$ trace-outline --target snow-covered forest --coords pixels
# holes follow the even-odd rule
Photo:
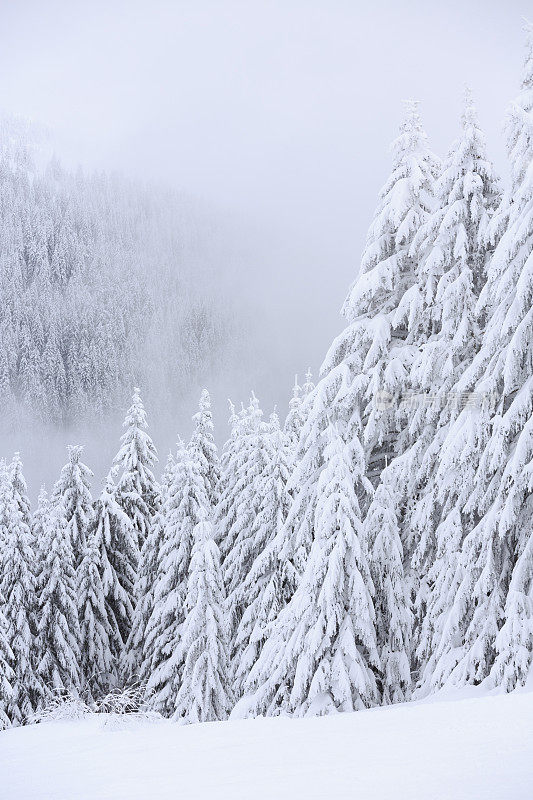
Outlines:
[[[526,682],[533,656],[533,30],[528,25],[526,57],[520,92],[508,110],[505,129],[511,181],[502,188],[488,155],[471,93],[466,90],[457,138],[442,159],[432,153],[417,102],[409,101],[393,148],[391,174],[380,192],[357,276],[342,307],[345,328],[330,346],[315,384],[310,371],[287,390],[288,416],[263,411],[255,394],[240,408],[230,404],[227,443],[218,451],[208,390],[202,392],[191,439],[157,455],[140,391],[135,388],[117,453],[100,491],[79,445],[70,446],[66,464],[49,494],[43,487],[32,513],[19,454],[0,466],[0,722],[5,728],[33,721],[62,691],[94,703],[112,690],[139,686],[144,707],[181,723],[259,716],[330,714],[422,698],[444,687],[478,685],[510,691]],[[57,418],[95,408],[103,411],[120,386],[135,378],[135,352],[149,335],[153,288],[129,280],[139,259],[172,253],[172,232],[145,196],[122,192],[121,182],[69,174],[53,163],[42,175],[33,174],[26,153],[5,145],[1,169],[2,403],[29,403],[34,411]],[[192,371],[225,321],[199,312],[191,299],[194,320],[172,318],[181,365]],[[157,316],[157,326],[170,325],[167,305]]]
[[[216,221],[207,219],[200,208],[169,190],[146,186],[102,171],[88,174],[63,167],[56,156],[48,156],[50,144],[37,126],[6,116],[0,124],[0,293],[0,391],[3,429],[31,421],[66,425],[101,416],[116,408],[132,385],[148,385],[163,405],[220,363],[235,335],[235,308],[212,279],[222,245],[217,242]]]

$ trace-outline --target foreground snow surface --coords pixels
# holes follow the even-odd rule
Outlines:
[[[50,722],[0,733],[0,798],[12,800],[149,800],[172,798],[260,799],[359,798],[363,800],[530,800],[533,796],[533,692],[521,692],[510,695],[441,700],[305,720],[278,718],[217,723],[183,727],[166,722],[126,721],[98,715],[75,721]]]

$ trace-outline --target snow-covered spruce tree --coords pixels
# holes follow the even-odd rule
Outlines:
[[[206,494],[213,510],[218,502],[219,494],[220,472],[220,465],[217,448],[214,439],[214,429],[212,417],[210,394],[205,388],[200,397],[199,410],[193,417],[194,428],[189,445],[192,458],[198,462],[201,475],[204,481]]]
[[[23,465],[18,451],[14,456],[9,467],[9,472],[11,483],[16,501],[23,518],[24,523],[30,527],[31,523],[30,501],[29,500],[27,486],[23,473]]]
[[[294,383],[292,396],[289,402],[289,411],[285,420],[284,429],[288,441],[288,445],[294,458],[297,451],[302,428],[304,423],[304,416],[302,410],[302,390],[298,383],[298,377],[296,374]]]
[[[287,485],[287,491],[291,501],[289,509],[292,505],[292,499],[298,495],[302,476],[298,469],[301,460],[309,443],[302,444],[302,435],[311,410],[314,385],[310,369],[308,369],[303,387],[299,388],[296,377],[288,415],[283,429],[288,437],[289,458],[288,462],[289,478]],[[284,563],[293,565],[299,573],[303,571],[309,551],[311,536],[311,528],[305,524],[305,512],[306,505],[305,496],[300,492],[298,513],[293,513],[284,526],[285,531],[283,535],[283,553],[280,557]],[[302,511],[304,518],[304,524],[302,524]],[[297,541],[297,545],[293,545],[293,541]]]
[[[398,448],[400,455],[394,470],[399,513],[406,507],[405,517],[402,523],[404,544],[410,558],[416,595],[415,606],[419,639],[417,662],[423,666],[431,650],[432,628],[437,622],[426,611],[431,588],[428,579],[438,548],[443,556],[443,542],[437,543],[436,530],[448,540],[445,523],[439,525],[439,516],[455,506],[455,498],[445,498],[442,493],[443,481],[434,481],[440,462],[441,449],[451,422],[459,412],[458,382],[478,351],[481,338],[480,322],[476,307],[480,291],[484,283],[488,252],[485,242],[485,234],[499,196],[498,185],[491,162],[487,158],[484,137],[479,127],[471,93],[466,90],[461,135],[448,152],[436,187],[437,207],[415,236],[414,247],[421,255],[417,270],[417,282],[412,291],[417,298],[413,305],[417,310],[410,320],[407,341],[419,344],[410,369],[408,402],[400,409],[401,427]],[[455,531],[455,516],[450,522]]]
[[[241,418],[241,439],[229,511],[224,521],[226,526],[226,555],[223,562],[224,580],[228,597],[228,610],[230,627],[232,638],[244,610],[244,605],[236,591],[246,579],[257,552],[254,543],[254,523],[260,511],[261,499],[261,479],[267,463],[266,448],[267,425],[262,421],[262,413],[256,396],[252,395],[249,407]]]
[[[285,561],[291,561],[299,575],[303,574],[308,560],[314,533],[314,517],[317,498],[318,476],[323,463],[324,428],[329,424],[328,407],[332,402],[337,390],[335,376],[333,376],[333,389],[330,399],[322,399],[322,392],[328,395],[328,385],[325,380],[310,397],[309,401],[312,405],[309,416],[302,429],[299,446],[287,484],[287,490],[292,498],[285,525],[286,531],[281,557]]]
[[[176,699],[173,719],[186,723],[213,721],[227,719],[231,706],[231,691],[229,685],[228,633],[224,605],[224,588],[220,564],[220,554],[212,534],[212,524],[206,515],[210,512],[206,510],[200,513],[201,518],[194,528],[194,542],[184,604],[185,615],[178,648],[179,658],[183,665]]]
[[[412,247],[415,234],[428,218],[434,206],[433,190],[438,161],[428,148],[426,136],[421,125],[416,103],[410,101],[398,136],[393,145],[393,168],[391,176],[380,192],[378,207],[369,230],[358,277],[351,288],[341,311],[349,323],[332,344],[322,367],[320,381],[305,399],[305,418],[295,468],[287,486],[294,499],[287,520],[292,551],[289,555],[300,572],[304,571],[313,539],[318,477],[323,461],[323,433],[328,425],[335,424],[345,443],[362,436],[368,475],[377,484],[382,467],[395,455],[396,429],[396,413],[399,399],[408,388],[409,372],[417,347],[406,342],[409,331],[405,321],[407,302],[415,284],[419,255]],[[361,512],[365,513],[369,498],[360,496]],[[363,416],[363,434],[358,430]]]
[[[133,615],[133,596],[136,577],[137,549],[137,537],[130,519],[123,510],[117,499],[115,486],[111,475],[109,475],[100,496],[95,504],[95,512],[93,526],[94,545],[98,548],[100,555],[103,593],[108,620],[110,645],[115,665],[115,680],[118,679],[124,647],[131,630]]]
[[[530,256],[533,249],[533,146],[532,125],[533,103],[533,31],[529,25],[526,65],[521,94],[511,110],[507,123],[508,145],[512,177],[512,195],[503,199],[510,207],[498,220],[507,217],[507,227],[500,238],[488,267],[486,283],[478,304],[490,314],[480,349],[463,380],[475,384],[475,394],[482,398],[495,398],[495,409],[470,495],[461,511],[475,522],[464,539],[460,560],[461,569],[453,604],[445,618],[437,647],[431,687],[477,683],[488,677],[491,685],[502,685],[508,690],[524,680],[533,649],[531,630],[531,572],[526,562],[531,538],[533,447],[533,261]],[[467,420],[472,425],[472,410],[463,410],[451,429],[449,438],[460,436]]]
[[[398,137],[393,144],[393,168],[391,176],[381,191],[375,216],[369,230],[358,276],[345,301],[342,311],[349,325],[333,344],[322,368],[322,375],[343,364],[347,380],[355,379],[351,391],[357,391],[363,412],[364,440],[371,480],[376,483],[382,469],[396,453],[396,412],[399,400],[409,387],[409,371],[416,348],[412,328],[418,312],[419,294],[416,282],[420,254],[415,245],[415,235],[434,209],[434,187],[438,161],[428,148],[427,139],[422,127],[416,101],[406,103],[406,115]]]
[[[135,388],[133,393],[132,404],[127,413],[123,424],[126,429],[121,438],[121,447],[114,461],[115,468],[119,473],[116,492],[117,500],[130,520],[137,537],[137,561],[133,567],[137,570],[139,554],[148,535],[153,515],[157,509],[159,490],[152,471],[153,467],[157,462],[157,451],[147,431],[146,415],[139,389]]]
[[[511,691],[518,685],[525,684],[531,670],[533,647],[533,612],[532,608],[533,588],[533,534],[522,536],[518,544],[514,565],[505,602],[502,626],[495,639],[494,646],[496,657],[488,680],[489,686],[501,686],[507,691]],[[530,496],[533,491],[532,469],[530,461],[528,472],[528,490]]]
[[[121,662],[123,675],[129,680],[134,682],[139,680],[143,683],[147,682],[151,668],[149,659],[145,659],[144,654],[147,650],[146,640],[148,623],[154,610],[155,598],[155,588],[160,566],[160,556],[165,534],[165,518],[164,514],[167,492],[164,484],[161,485],[162,498],[159,510],[155,512],[149,532],[141,551],[134,593],[136,601],[133,614],[133,620],[128,640],[125,646]]]
[[[175,465],[175,457],[171,450],[169,451],[161,479],[160,486],[160,497],[158,505],[159,509],[166,499],[171,482]]]
[[[289,603],[280,613],[256,663],[250,673],[247,683],[249,693],[236,705],[235,716],[286,713],[300,716],[361,709],[376,704],[378,697],[376,674],[379,666],[372,595],[373,589],[364,541],[358,492],[364,493],[370,489],[365,473],[364,451],[356,434],[347,445],[334,424],[326,424],[322,432],[323,459],[317,479],[316,504],[314,508],[314,537],[307,566],[296,591]]]
[[[141,673],[143,667],[148,668],[148,661],[144,660],[146,631],[148,623],[154,608],[154,589],[158,575],[160,560],[160,553],[163,541],[165,528],[165,511],[167,501],[172,483],[176,461],[173,453],[169,452],[160,484],[160,498],[157,505],[158,510],[154,514],[149,533],[142,547],[134,590],[135,604],[132,625],[129,638],[126,644],[122,661],[123,673],[133,680],[139,679],[143,683],[147,682],[149,674]]]
[[[13,670],[14,656],[8,641],[8,626],[7,621],[3,612],[4,600],[0,589],[0,731],[11,726],[11,721],[10,714],[14,693],[13,687],[15,680],[15,674]]]
[[[37,599],[34,572],[35,558],[30,530],[24,521],[9,480],[5,475],[0,484],[0,541],[2,545],[0,552],[0,593],[4,600],[2,609],[7,626],[7,645],[13,656],[11,664],[14,674],[11,685],[13,690],[7,713],[12,725],[20,725],[27,721],[43,702],[45,690],[36,670],[34,643],[36,632]]]
[[[244,442],[244,435],[243,414],[237,414],[234,404],[229,401],[230,416],[229,420],[230,436],[224,445],[221,456],[221,472],[219,500],[215,509],[215,521],[214,536],[220,550],[222,562],[231,547],[231,541],[228,534],[235,517],[234,492],[238,477],[238,469],[241,458],[241,452]]]
[[[31,529],[36,558],[37,565],[42,563],[45,556],[44,547],[46,546],[45,537],[45,523],[49,513],[50,505],[50,501],[45,486],[41,485],[36,507],[32,517]]]
[[[93,511],[90,487],[90,480],[93,475],[92,471],[80,460],[84,448],[80,446],[68,446],[69,461],[63,468],[59,479],[55,484],[51,499],[53,504],[58,504],[62,505],[73,550],[74,564],[76,570],[84,556],[88,535],[93,517]]]
[[[146,627],[141,674],[142,679],[147,678],[147,700],[153,709],[166,716],[174,713],[181,672],[183,666],[178,647],[185,614],[184,605],[193,544],[195,527],[205,519],[209,506],[198,463],[193,460],[187,448],[179,440],[176,456],[175,468],[163,510],[164,525],[163,540],[160,548],[157,578],[154,588],[153,610]]]
[[[5,459],[1,458],[0,461],[0,498],[9,497],[11,493],[8,469],[6,463]],[[1,558],[4,545],[7,539],[8,528],[4,520],[0,526],[0,558]],[[2,509],[4,506],[4,500],[3,502]],[[1,574],[0,579],[1,581]]]
[[[98,528],[90,534],[86,552],[78,571],[77,576],[80,635],[80,662],[81,686],[83,694],[89,701],[93,701],[106,694],[116,684],[116,658],[113,654],[111,643],[116,640],[116,634],[112,629],[105,597],[103,577],[102,544],[98,539]]]
[[[293,461],[297,458],[300,435],[308,415],[309,404],[305,402],[311,394],[315,386],[312,380],[312,374],[309,368],[306,374],[306,379],[302,387],[298,383],[298,376],[296,375],[291,399],[289,402],[289,411],[286,418],[284,426],[284,430],[288,437],[288,442],[290,450],[292,454]]]
[[[44,547],[37,582],[38,612],[37,636],[35,641],[36,659],[36,671],[49,697],[59,689],[78,691],[80,687],[80,636],[77,601],[77,589],[72,547],[62,506],[58,504],[49,506],[43,520]]]
[[[369,551],[370,571],[374,587],[374,602],[376,617],[376,637],[380,663],[381,700],[383,704],[401,702],[409,699],[411,691],[411,638],[413,621],[410,605],[409,587],[404,571],[403,548],[397,518],[398,501],[393,492],[393,482],[388,482],[389,468],[383,473],[364,522],[365,543]]]
[[[304,400],[311,394],[315,387],[315,385],[313,382],[313,376],[310,368],[308,368],[306,374],[306,379],[303,385],[302,390],[302,400]]]
[[[243,607],[243,614],[238,625],[233,646],[232,663],[234,695],[239,698],[249,672],[257,660],[272,624],[281,610],[289,601],[296,588],[298,575],[291,561],[283,556],[287,549],[285,522],[291,499],[287,489],[291,457],[291,449],[285,433],[281,431],[278,416],[274,413],[270,418],[264,441],[264,453],[265,465],[257,483],[256,491],[260,500],[259,510],[251,529],[252,550],[256,555],[249,571],[242,583],[236,587],[230,600],[229,607],[238,606]]]
[[[299,411],[299,416],[301,421],[299,433],[300,436],[310,411],[310,404],[309,400],[315,387],[313,380],[313,376],[310,368],[308,368],[305,377],[305,381],[303,384],[301,391],[301,403]],[[294,452],[294,458],[297,459],[299,451],[298,448],[298,439]]]

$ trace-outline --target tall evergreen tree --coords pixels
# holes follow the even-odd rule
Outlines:
[[[7,645],[13,656],[12,667],[14,674],[12,681],[12,694],[7,714],[13,725],[20,725],[27,721],[43,702],[45,690],[36,669],[34,643],[36,632],[36,621],[37,603],[34,570],[35,561],[31,533],[23,518],[9,480],[4,479],[0,484],[0,539],[2,546],[0,553],[0,593],[4,599],[3,612],[7,625]]]
[[[267,464],[266,442],[267,434],[267,426],[262,419],[262,412],[256,397],[253,394],[249,406],[242,418],[240,449],[236,466],[235,480],[233,484],[229,512],[226,518],[226,542],[232,543],[227,547],[223,567],[224,580],[227,588],[231,631],[233,635],[244,611],[244,606],[239,597],[237,590],[246,579],[256,554],[254,547],[254,523],[259,513],[262,499],[260,489],[263,472]]]
[[[376,638],[380,662],[381,684],[381,699],[383,703],[401,702],[409,699],[411,691],[411,640],[413,620],[410,605],[409,587],[404,570],[404,552],[397,517],[397,499],[385,476],[386,470],[377,489],[364,522],[365,541],[369,551],[370,571],[374,587],[374,603],[376,615]]]
[[[528,48],[521,94],[511,109],[507,123],[508,147],[512,178],[512,198],[508,195],[502,201],[508,208],[497,214],[497,222],[506,221],[506,227],[497,244],[487,272],[487,281],[480,298],[480,305],[489,315],[480,349],[464,378],[481,398],[496,398],[495,410],[482,443],[482,452],[471,493],[461,511],[475,522],[465,537],[459,561],[460,571],[453,603],[442,626],[442,633],[435,648],[437,655],[430,685],[478,683],[490,675],[490,683],[503,685],[508,689],[525,678],[526,664],[531,661],[533,639],[522,631],[531,630],[530,571],[523,559],[529,548],[532,508],[531,475],[533,456],[532,418],[533,406],[533,347],[532,324],[533,266],[530,254],[533,248],[533,185],[530,167],[533,156],[531,117],[533,109],[533,31],[528,29]],[[475,428],[478,412],[464,409],[450,432],[450,438],[461,436],[466,423]]]
[[[15,674],[13,670],[14,656],[8,641],[8,624],[3,611],[4,599],[0,590],[0,731],[11,726],[11,721],[10,714],[14,697],[14,692]]]
[[[292,396],[289,402],[289,411],[286,418],[284,428],[293,457],[296,454],[304,421],[304,417],[302,409],[302,390],[298,383],[298,377],[296,374],[294,383]]]
[[[415,102],[409,102],[399,136],[393,144],[393,167],[392,174],[380,193],[378,208],[369,230],[358,276],[345,301],[342,311],[349,325],[332,345],[322,369],[323,376],[337,368],[345,371],[344,381],[350,381],[353,399],[363,410],[364,442],[371,478],[376,483],[381,470],[396,452],[396,410],[400,399],[409,387],[409,371],[413,355],[413,343],[420,300],[416,279],[420,253],[416,245],[416,234],[434,209],[434,185],[439,165],[434,155],[430,152]],[[344,406],[347,402],[344,392],[339,399]]]
[[[87,540],[93,517],[92,499],[90,489],[90,480],[93,475],[92,471],[80,460],[84,448],[80,446],[68,446],[69,461],[63,468],[59,479],[55,484],[52,496],[52,504],[62,504],[63,510],[67,525],[67,529],[72,544],[75,569],[79,566],[84,555],[87,544]]]
[[[284,424],[284,430],[288,437],[290,449],[291,449],[293,461],[297,459],[300,436],[308,415],[309,403],[306,402],[315,387],[310,369],[308,369],[306,375],[306,379],[302,387],[298,385],[298,375],[295,376],[295,382],[293,388],[293,394],[289,404],[289,411]]]
[[[80,635],[77,602],[77,589],[72,547],[61,504],[49,508],[43,520],[44,537],[43,560],[37,579],[38,613],[37,634],[35,644],[37,656],[36,672],[49,695],[58,689],[80,690]]]
[[[11,483],[15,498],[20,511],[21,511],[24,523],[31,528],[31,516],[27,485],[23,473],[23,465],[18,451],[14,456],[9,467],[9,471]]]
[[[154,589],[158,575],[160,560],[160,555],[165,533],[165,510],[173,480],[176,460],[172,452],[169,452],[160,485],[160,499],[158,503],[158,508],[152,520],[151,528],[142,548],[134,591],[135,603],[133,622],[130,634],[125,650],[123,661],[123,673],[133,679],[138,678],[145,684],[150,676],[142,668],[150,670],[149,661],[143,658],[146,646],[146,634],[148,623],[154,609]]]
[[[160,501],[158,505],[160,507],[166,498],[172,479],[175,463],[175,457],[171,450],[169,451],[161,479],[160,488]]]
[[[297,589],[290,602],[281,612],[248,679],[250,695],[242,699],[236,708],[235,715],[290,713],[298,716],[355,710],[372,705],[377,701],[376,673],[379,663],[376,642],[375,617],[372,596],[373,590],[362,529],[361,515],[357,492],[368,489],[363,450],[357,437],[347,446],[333,424],[324,428],[323,462],[318,477],[317,501],[314,510],[314,537],[308,563]]]
[[[313,376],[310,368],[307,369],[306,375],[306,379],[303,385],[302,390],[302,396],[304,400],[311,394],[315,387],[315,385],[313,382]]]
[[[230,430],[230,436],[223,448],[221,458],[221,472],[219,501],[215,510],[215,540],[220,548],[222,562],[231,548],[232,543],[229,534],[235,516],[236,507],[234,501],[235,488],[237,483],[241,458],[241,452],[244,446],[244,432],[243,415],[237,414],[234,404],[229,400],[230,416],[229,420]]]
[[[406,116],[393,147],[393,172],[379,195],[379,205],[369,231],[358,278],[351,288],[342,310],[349,324],[332,344],[321,370],[321,380],[305,402],[307,418],[303,426],[296,466],[289,482],[289,490],[294,498],[287,521],[291,534],[292,559],[300,572],[304,571],[314,537],[315,510],[319,501],[317,495],[318,479],[323,463],[327,428],[333,424],[346,444],[360,437],[365,450],[366,472],[376,484],[381,471],[395,451],[396,431],[396,411],[399,399],[408,387],[409,370],[415,348],[407,342],[410,299],[414,294],[418,254],[412,246],[418,228],[425,223],[434,207],[433,186],[438,165],[428,146],[415,103],[408,103]],[[361,513],[365,513],[370,496],[362,486]]]
[[[486,232],[499,197],[499,190],[493,167],[487,156],[483,133],[479,127],[471,93],[467,89],[461,124],[461,135],[448,152],[436,187],[437,207],[415,236],[414,247],[421,255],[417,270],[415,316],[409,327],[408,341],[418,345],[410,368],[408,401],[398,411],[398,422],[401,432],[397,449],[399,457],[387,480],[394,481],[397,521],[403,532],[405,554],[411,560],[409,576],[416,594],[415,606],[418,644],[415,663],[417,669],[424,671],[434,629],[440,625],[429,606],[440,603],[440,598],[431,590],[434,560],[445,544],[456,543],[455,535],[448,536],[447,529],[456,532],[454,513],[446,523],[445,517],[455,507],[457,485],[450,486],[455,497],[447,497],[444,488],[449,482],[436,477],[450,424],[458,416],[462,394],[457,393],[461,378],[480,347],[481,331],[477,302],[484,283],[489,250],[485,243]],[[469,460],[463,458],[466,480]]]
[[[147,631],[149,622],[155,608],[155,589],[161,561],[161,550],[163,546],[165,534],[165,515],[166,500],[162,499],[160,508],[154,515],[149,533],[141,551],[138,571],[134,591],[136,602],[133,614],[133,620],[129,637],[124,650],[122,661],[122,673],[128,678],[134,681],[139,679],[145,684],[148,679],[151,669],[151,659],[145,658],[143,654],[151,650],[151,645],[147,643]],[[162,489],[162,496],[166,498],[167,493],[163,484]]]
[[[268,634],[268,630],[284,606],[288,603],[297,586],[297,573],[292,563],[283,556],[287,548],[285,523],[291,499],[287,489],[291,452],[286,435],[280,428],[278,416],[274,412],[270,419],[264,440],[264,453],[265,465],[257,483],[255,490],[259,498],[259,511],[253,522],[250,535],[254,558],[249,571],[230,597],[230,607],[240,606],[244,610],[238,625],[233,645],[232,658],[234,681],[234,693],[239,696],[249,672],[257,660]]]
[[[193,460],[187,448],[180,441],[178,445],[175,468],[163,511],[164,524],[163,539],[160,549],[157,579],[154,588],[153,610],[146,628],[141,676],[147,678],[147,697],[152,708],[169,717],[174,713],[183,664],[180,659],[179,645],[182,625],[185,617],[184,605],[196,525],[204,521],[208,506],[204,482],[197,462]]]
[[[224,611],[224,589],[220,565],[220,555],[212,534],[212,525],[205,510],[200,515],[200,520],[194,528],[194,542],[184,604],[185,615],[179,645],[179,657],[183,664],[173,718],[182,722],[192,723],[227,719],[230,710],[231,696],[229,685],[229,663],[227,622]]]
[[[90,546],[98,548],[102,572],[102,585],[108,624],[108,633],[117,676],[124,647],[131,630],[133,615],[133,596],[136,574],[135,570],[137,561],[137,537],[130,520],[117,501],[116,490],[112,477],[108,476],[101,494],[95,505],[95,516],[93,525],[94,539]]]
[[[38,497],[36,508],[32,517],[31,529],[36,557],[37,564],[41,564],[45,557],[46,536],[45,535],[45,525],[49,514],[50,502],[45,486],[42,485]]]
[[[112,643],[116,641],[116,634],[111,625],[105,594],[103,577],[104,571],[102,560],[102,543],[99,539],[98,527],[90,535],[85,555],[79,568],[77,577],[80,632],[80,667],[82,691],[90,702],[106,694],[116,682],[116,659],[112,651]]]
[[[214,429],[211,410],[211,402],[209,393],[205,388],[200,397],[199,411],[193,416],[194,430],[189,445],[192,458],[198,462],[201,475],[204,481],[206,493],[211,507],[215,508],[219,498],[220,466],[217,449],[214,439]]]
[[[132,404],[127,413],[124,422],[125,433],[121,436],[121,447],[114,461],[115,468],[119,471],[116,494],[117,500],[130,520],[137,537],[137,561],[144,542],[148,535],[153,515],[157,509],[159,491],[152,470],[158,459],[156,450],[147,430],[146,416],[139,389],[135,388],[132,400]]]

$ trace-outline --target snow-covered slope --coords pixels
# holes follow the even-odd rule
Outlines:
[[[519,692],[511,695],[480,697],[404,705],[330,717],[299,720],[282,718],[206,724],[183,727],[167,722],[126,721],[98,715],[72,722],[51,722],[0,733],[0,799],[11,800],[159,800],[186,798],[296,800],[356,798],[364,800],[526,800],[533,798],[533,692]]]

